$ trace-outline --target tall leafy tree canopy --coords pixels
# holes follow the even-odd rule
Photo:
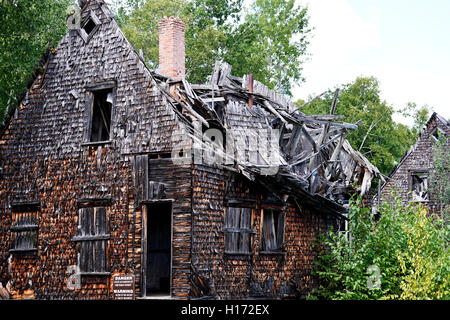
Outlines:
[[[357,130],[350,132],[347,138],[353,147],[364,155],[385,174],[387,175],[415,141],[420,131],[428,118],[429,111],[426,106],[419,108],[413,103],[409,103],[407,107],[403,109],[401,113],[414,119],[414,123],[411,128],[405,125],[395,122],[393,117],[396,112],[393,107],[381,99],[378,79],[372,77],[358,77],[355,81],[341,86],[338,103],[334,113],[344,115],[347,122],[355,122],[362,120]],[[330,91],[302,109],[306,114],[328,114],[335,93]],[[301,105],[304,101],[298,101],[297,105]]]
[[[158,40],[157,21],[164,16],[179,16],[186,24],[186,58],[187,80],[198,83],[205,82],[211,73],[216,60],[226,61],[233,66],[233,74],[237,76],[253,73],[256,78],[270,87],[290,95],[293,82],[302,81],[302,65],[307,55],[308,40],[311,32],[306,8],[296,5],[294,0],[253,0],[248,9],[243,9],[243,0],[225,0],[221,1],[207,0],[131,0],[124,6],[118,6],[119,20],[123,31],[135,48],[143,50],[144,57],[155,69],[158,64]]]
[[[15,104],[18,95],[26,88],[26,84],[28,79],[32,73],[34,67],[41,57],[46,48],[53,43],[55,47],[66,31],[66,11],[69,5],[70,0],[0,0],[0,117],[0,122],[4,119],[8,106]]]

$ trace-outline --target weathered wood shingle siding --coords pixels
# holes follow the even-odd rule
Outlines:
[[[420,135],[416,142],[394,170],[389,176],[386,183],[381,190],[381,197],[379,202],[377,195],[374,199],[374,205],[380,204],[391,199],[391,191],[402,199],[402,201],[407,202],[411,200],[409,180],[412,172],[424,171],[429,173],[433,165],[433,148],[435,141],[431,135],[437,126],[447,138],[450,136],[450,127],[447,121],[436,114],[433,114]],[[424,203],[429,209],[435,212],[439,210],[439,203],[430,193],[430,200]],[[449,146],[450,142],[447,142],[447,147]],[[427,185],[430,186],[430,180]]]
[[[110,297],[109,277],[84,277],[81,290],[69,290],[66,284],[68,267],[77,264],[78,244],[72,240],[77,234],[79,199],[111,199],[111,204],[107,208],[111,238],[108,242],[106,267],[109,272],[138,272],[137,258],[140,254],[136,243],[141,211],[134,206],[134,173],[131,167],[131,159],[134,153],[170,152],[177,138],[172,139],[172,134],[180,125],[172,108],[152,81],[151,75],[118,27],[116,21],[107,16],[101,2],[93,1],[82,11],[85,20],[92,10],[102,23],[87,44],[75,31],[69,31],[49,58],[43,74],[37,77],[30,90],[19,106],[13,119],[0,139],[0,273],[4,284],[10,278],[8,260],[11,243],[11,205],[15,202],[37,201],[41,204],[38,213],[39,234],[38,253],[33,255],[12,255],[10,267],[15,288],[20,294],[31,282],[36,298],[76,298],[85,299]],[[116,83],[113,111],[111,143],[92,146],[83,145],[86,126],[87,91],[90,85],[112,80]],[[180,290],[177,294],[188,294]]]
[[[290,297],[306,297],[316,283],[311,275],[312,264],[317,255],[317,251],[312,246],[317,234],[325,232],[334,222],[333,218],[327,217],[319,212],[313,212],[302,207],[301,211],[290,200],[285,211],[284,248],[284,254],[267,254],[261,253],[262,212],[264,208],[274,208],[283,209],[283,206],[271,204],[265,201],[267,194],[265,190],[243,177],[222,169],[201,165],[195,165],[193,172],[193,221],[192,228],[194,236],[192,240],[192,264],[195,272],[209,281],[213,295],[219,299],[242,299],[250,297],[267,297],[276,299]],[[252,208],[251,228],[255,230],[250,237],[250,255],[231,255],[225,254],[224,231],[226,206],[230,205],[239,207],[239,199],[243,200],[241,206]]]

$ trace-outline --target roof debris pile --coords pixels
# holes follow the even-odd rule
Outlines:
[[[287,194],[314,205],[326,204],[328,208],[338,213],[344,212],[342,205],[356,192],[363,196],[369,193],[372,179],[376,177],[384,180],[378,169],[373,165],[359,152],[353,149],[346,138],[349,131],[358,129],[358,123],[338,122],[345,117],[334,113],[338,99],[339,90],[337,90],[328,115],[307,115],[299,110],[311,101],[298,108],[284,96],[273,91],[249,75],[241,78],[231,75],[231,66],[225,63],[216,62],[209,84],[189,84],[186,80],[174,81],[154,73],[156,81],[167,95],[177,112],[185,117],[188,123],[193,120],[200,121],[207,129],[212,125],[226,131],[228,141],[220,143],[220,148],[226,143],[234,144],[234,152],[226,152],[222,155],[229,161],[225,167],[231,170],[237,170],[252,180],[256,180],[281,198]],[[266,152],[266,148],[255,148],[255,145],[261,146],[261,140],[268,144],[275,142],[277,147]],[[202,141],[195,141],[205,149],[211,149],[211,145]],[[196,135],[191,131],[192,137]]]

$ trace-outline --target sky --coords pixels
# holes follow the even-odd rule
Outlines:
[[[308,97],[353,81],[359,76],[374,76],[379,80],[382,99],[397,109],[405,107],[408,102],[414,102],[419,106],[426,105],[445,118],[450,119],[450,0],[299,0],[300,5],[308,5],[311,26],[315,27],[309,48],[310,58],[303,66],[303,72],[306,82],[293,89],[294,100],[300,98],[306,101]],[[397,116],[396,121],[411,124],[408,120]]]

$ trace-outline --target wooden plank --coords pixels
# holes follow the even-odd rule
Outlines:
[[[85,208],[86,212],[87,210],[86,221],[86,234],[89,235],[95,235],[95,208]]]
[[[303,108],[311,103],[322,96],[328,92],[329,91],[324,91],[324,92],[315,97],[311,100],[298,107],[297,110],[292,111],[291,114],[296,113],[294,112],[300,109]]]
[[[242,231],[250,228],[251,213],[251,209],[249,208],[241,208],[240,221],[240,225],[239,225],[241,229],[240,236],[241,241],[239,245],[239,251],[245,253],[249,252],[250,240],[250,233],[248,232]]]
[[[93,110],[93,94],[90,92],[86,92],[85,97],[85,108],[84,119],[85,129],[83,135],[83,141],[86,142],[90,142],[91,128],[92,124]]]
[[[269,101],[265,100],[263,103],[266,108],[273,114],[282,121],[285,125],[288,124],[288,120],[287,122],[282,115],[271,105]]]
[[[148,182],[149,178],[148,171],[148,165],[149,163],[147,154],[143,155],[137,155],[134,157],[135,187],[135,202],[137,207],[139,207],[142,201],[147,201],[149,196],[148,189]]]
[[[277,249],[282,247],[284,240],[284,228],[285,214],[284,212],[280,212],[278,215],[278,224],[276,232],[276,235]]]
[[[104,207],[99,207],[95,209],[97,209],[96,218],[97,216],[96,223],[96,235],[103,235],[107,234],[107,225],[106,212],[106,208]]]
[[[324,175],[326,179],[327,178],[333,165],[333,163],[338,157],[342,149],[342,147],[346,137],[347,131],[343,131],[343,132],[339,141],[339,142],[333,151],[333,152],[329,160],[329,162],[325,170],[325,174]]]
[[[88,270],[89,250],[89,245],[88,247],[89,242],[88,241],[84,241],[80,243],[80,265],[79,265],[81,273],[82,272],[86,272],[90,271]]]

